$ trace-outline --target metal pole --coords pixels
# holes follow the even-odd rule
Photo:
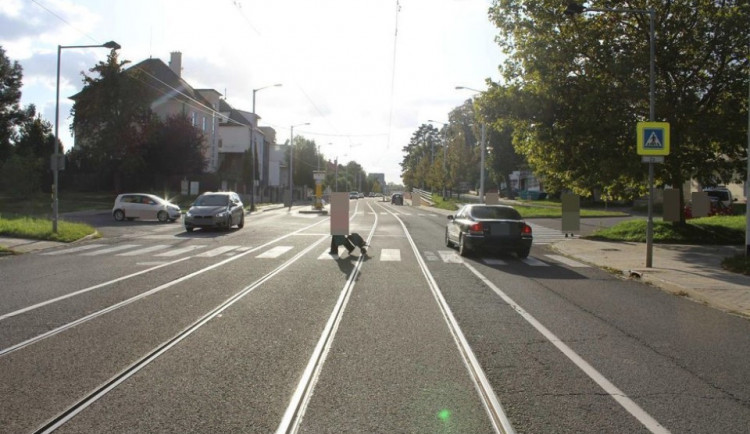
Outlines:
[[[293,200],[293,150],[294,152],[293,145],[293,132],[294,126],[291,126],[290,139],[290,155],[289,178],[289,209],[290,211],[292,206]]]
[[[485,123],[482,123],[481,128],[481,147],[480,170],[480,178],[479,201],[480,203],[484,203],[485,165],[485,158],[486,136],[486,132]]]
[[[57,57],[56,95],[55,112],[54,145],[53,154],[53,182],[52,189],[53,201],[52,206],[53,210],[53,224],[52,229],[54,234],[58,232],[58,199],[59,155],[58,156],[59,141],[58,131],[59,125],[59,103],[61,54],[62,46],[58,44]]]
[[[653,9],[649,9],[648,12],[650,20],[650,63],[649,74],[650,78],[649,99],[649,119],[651,122],[655,121],[655,13]],[[647,240],[646,267],[651,269],[653,261],[653,207],[654,185],[654,164],[651,160],[649,163],[649,194],[648,205]]]
[[[336,157],[335,164],[335,191],[338,192],[338,157]]]
[[[250,129],[251,173],[251,191],[250,210],[255,212],[255,202],[254,200],[255,192],[255,134],[254,133],[255,127],[251,121]],[[258,89],[253,89],[252,94],[252,110],[253,116],[257,119],[256,108],[256,93]],[[257,125],[257,120],[255,122]]]

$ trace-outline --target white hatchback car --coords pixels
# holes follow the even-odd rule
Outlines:
[[[155,219],[161,222],[173,222],[181,217],[181,209],[176,205],[155,195],[142,193],[129,193],[127,194],[121,194],[117,196],[112,212],[114,219],[118,221],[140,219]]]

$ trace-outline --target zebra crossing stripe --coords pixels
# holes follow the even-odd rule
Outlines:
[[[72,253],[88,250],[105,246],[104,244],[90,244],[66,249],[49,252],[42,253],[42,255],[56,255]]]
[[[147,247],[127,252],[118,254],[117,256],[136,256],[145,254],[164,249],[171,247],[170,245],[156,245]]]
[[[463,263],[463,259],[453,250],[442,250],[437,253],[443,261],[447,263]]]
[[[426,260],[429,261],[433,262],[438,260],[438,258],[436,254],[432,252],[428,251],[425,251],[424,254]]]
[[[214,257],[222,254],[239,248],[240,246],[231,245],[225,246],[218,247],[200,254],[196,255],[196,257]]]
[[[134,244],[123,244],[125,245],[120,245],[113,247],[98,250],[91,252],[82,253],[81,256],[94,256],[106,254],[129,249],[141,246],[140,245]]]
[[[206,247],[202,245],[193,245],[189,246],[174,250],[154,255],[160,257],[170,257],[177,256],[182,254],[191,252],[198,249]]]
[[[547,267],[551,266],[547,263],[535,258],[531,257],[527,257],[520,260],[530,266],[543,266]]]
[[[383,261],[401,261],[400,249],[382,249],[381,251],[380,260]]]
[[[287,252],[293,248],[292,246],[277,246],[255,257],[258,258],[276,258],[282,255]]]
[[[568,266],[576,268],[590,268],[590,266],[586,264],[573,260],[563,256],[557,255],[544,255],[547,257]]]

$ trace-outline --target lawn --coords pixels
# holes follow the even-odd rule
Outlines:
[[[659,220],[654,221],[653,243],[713,245],[743,245],[745,241],[746,221],[745,216],[715,216],[688,220],[685,226],[681,226]],[[647,222],[643,220],[629,220],[605,229],[601,229],[586,238],[613,241],[646,242],[646,228]],[[750,275],[750,257],[743,255],[723,259],[722,266],[729,271]]]

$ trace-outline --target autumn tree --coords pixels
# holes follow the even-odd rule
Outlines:
[[[504,117],[513,121],[514,146],[536,172],[544,177],[551,188],[572,190],[587,196],[598,190],[614,198],[632,198],[645,192],[645,168],[635,150],[635,128],[638,121],[647,120],[649,112],[649,18],[647,14],[631,13],[593,12],[567,17],[563,13],[567,3],[554,0],[530,2],[518,0],[494,0],[488,15],[500,31],[497,40],[508,57],[501,67],[505,81],[500,92],[491,90],[482,97],[484,106],[502,108]],[[671,122],[671,152],[664,165],[657,165],[656,182],[682,188],[684,182],[693,178],[707,184],[737,180],[745,163],[744,138],[747,116],[748,58],[750,5],[742,0],[657,1],[636,0],[616,3],[619,9],[654,9],[656,18],[656,120]],[[612,8],[610,1],[589,1],[586,6]]]

